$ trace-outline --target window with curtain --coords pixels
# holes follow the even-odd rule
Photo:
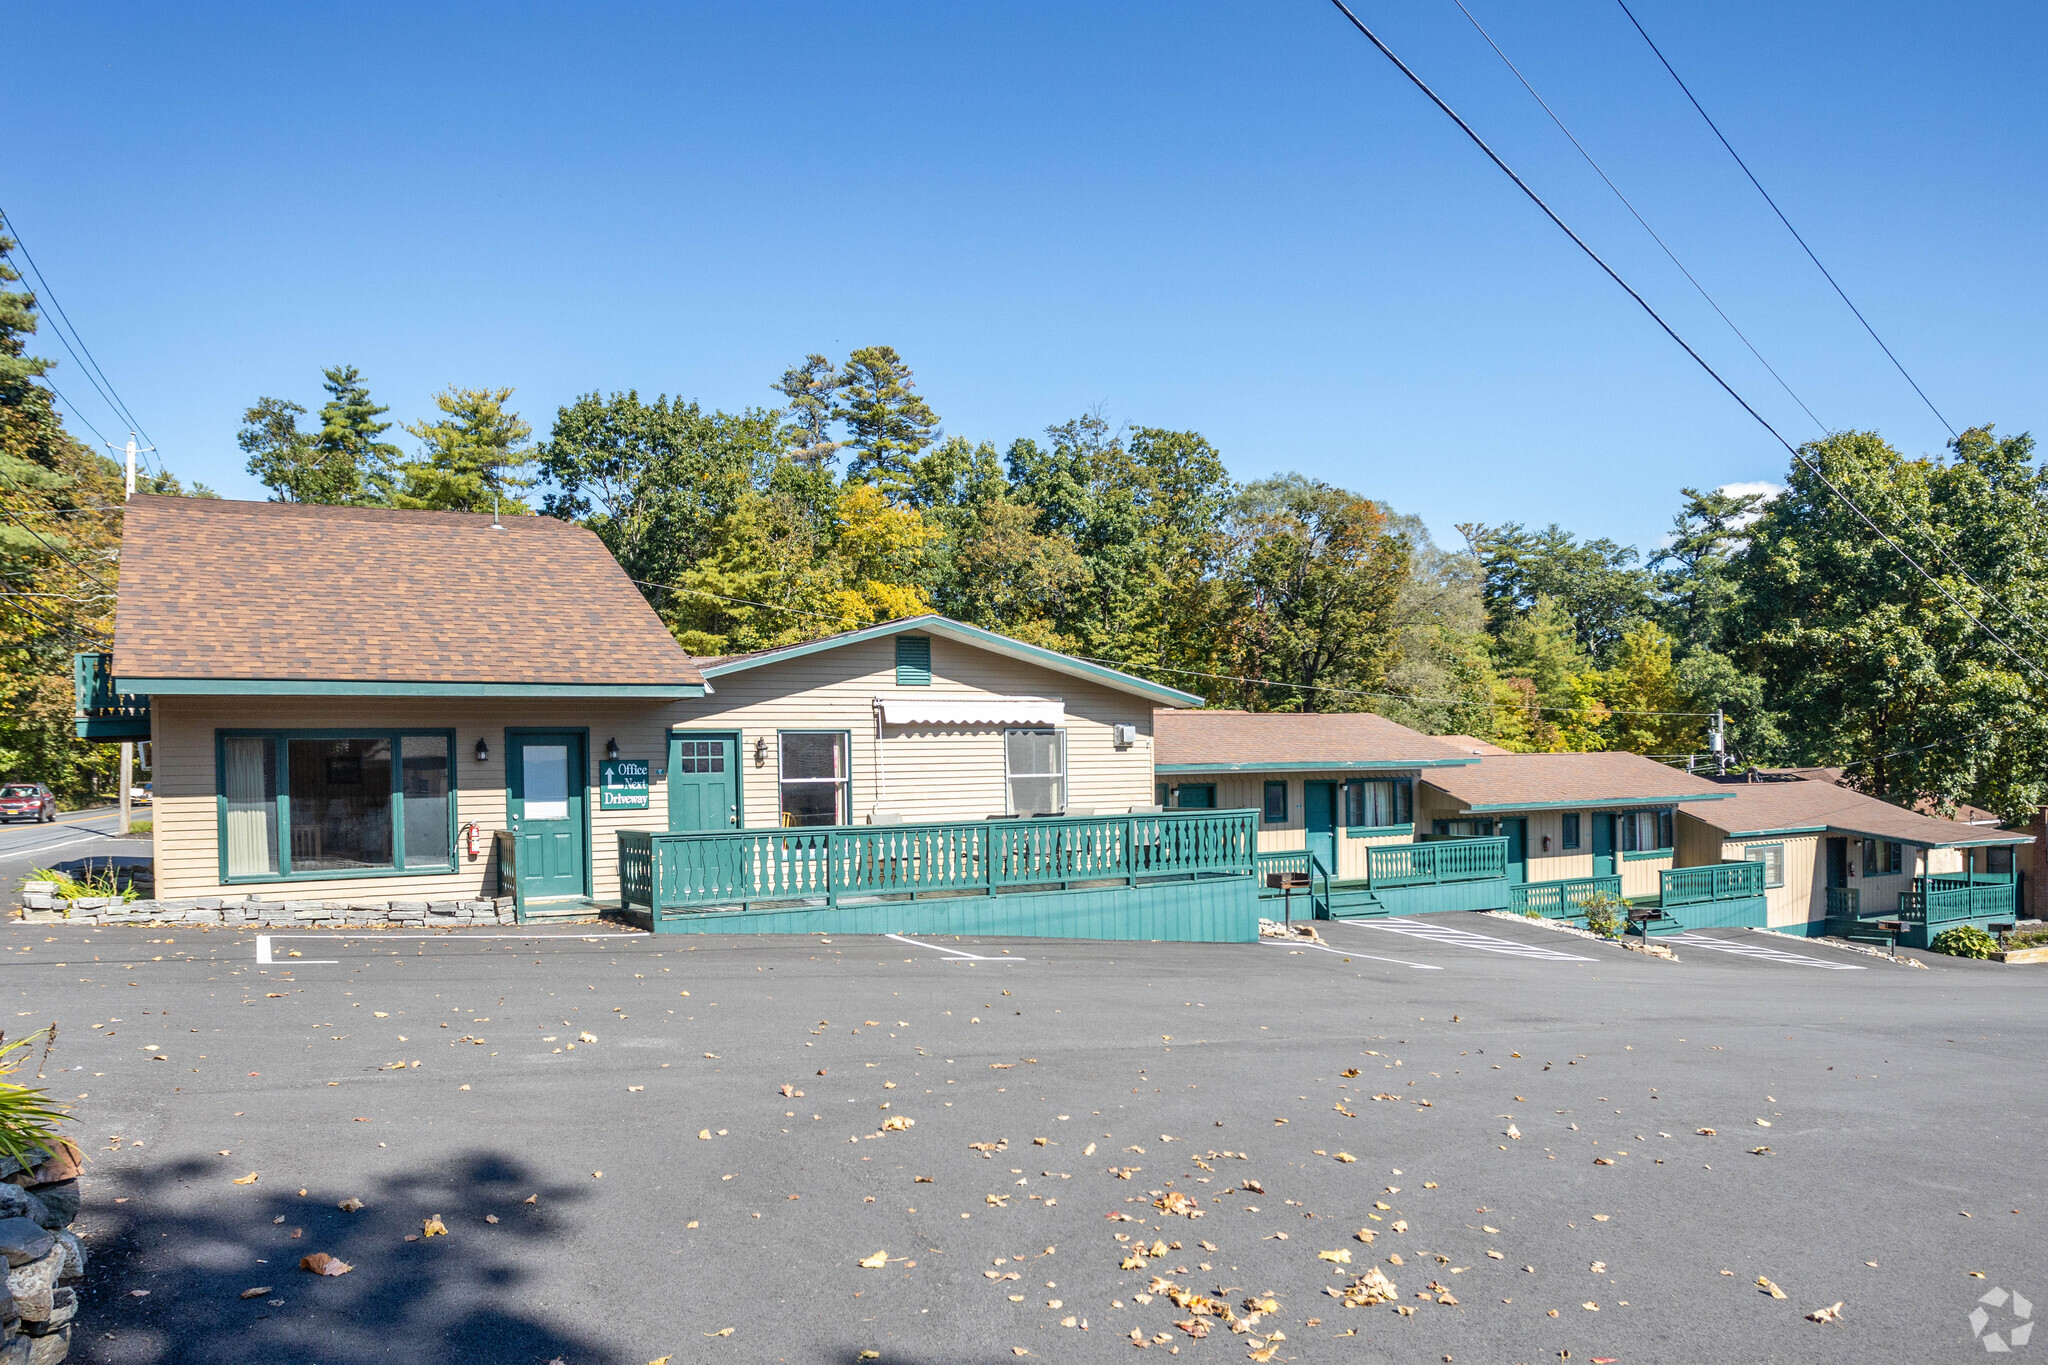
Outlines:
[[[1064,810],[1067,806],[1063,732],[1052,729],[1012,729],[1005,732],[1005,762],[1009,809],[1011,813],[1025,815],[1054,814]]]
[[[282,731],[220,734],[221,844],[229,880],[369,875],[422,870],[453,870],[454,765],[452,732]]]
[[[1621,827],[1622,845],[1624,852],[1646,852],[1669,849],[1673,846],[1673,814],[1670,810],[1626,812],[1617,818]]]
[[[1288,817],[1288,784],[1284,781],[1266,781],[1263,787],[1263,822],[1269,826],[1286,824]]]
[[[1897,842],[1872,839],[1863,839],[1864,861],[1863,870],[1866,875],[1888,875],[1900,873],[1903,865],[1903,845]]]
[[[1743,859],[1764,864],[1764,883],[1767,888],[1782,887],[1785,883],[1785,852],[1782,844],[1746,845],[1743,850]]]
[[[844,825],[850,806],[847,741],[845,732],[784,732],[780,737],[779,777],[781,798],[781,823],[785,827]]]
[[[260,877],[279,873],[276,744],[267,737],[234,737],[223,740],[223,774],[225,864],[228,877]]]
[[[1412,784],[1408,779],[1376,780],[1369,781],[1353,779],[1345,784],[1345,824],[1350,827],[1384,827],[1412,823]]]
[[[1494,821],[1490,819],[1465,819],[1461,820],[1437,820],[1433,822],[1433,834],[1440,838],[1461,838],[1492,837],[1496,834]]]
[[[1560,848],[1564,850],[1575,850],[1581,848],[1581,817],[1579,812],[1565,812],[1561,818]]]

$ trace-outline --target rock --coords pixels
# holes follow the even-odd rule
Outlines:
[[[10,1157],[0,1156],[0,1180],[7,1180],[24,1171],[49,1160],[53,1154],[46,1149],[38,1146],[30,1146],[25,1150],[31,1167],[24,1167],[22,1163]],[[33,1183],[31,1180],[18,1183]]]
[[[0,1219],[0,1255],[4,1255],[10,1270],[31,1264],[49,1255],[59,1244],[53,1234],[28,1218],[16,1215]],[[26,1199],[26,1191],[16,1191]]]
[[[78,1236],[67,1229],[53,1233],[59,1246],[64,1252],[64,1262],[58,1278],[60,1284],[77,1281],[82,1278],[89,1258],[89,1254]]]
[[[20,1316],[26,1321],[47,1321],[53,1312],[57,1280],[65,1258],[63,1250],[56,1247],[53,1238],[51,1250],[38,1259],[12,1269],[8,1272],[8,1287]]]
[[[0,1365],[30,1365],[35,1348],[39,1343],[25,1336],[15,1336],[0,1344]],[[50,1365],[49,1361],[42,1365]]]
[[[30,1194],[44,1206],[46,1214],[38,1220],[42,1226],[53,1230],[66,1226],[76,1218],[81,1207],[82,1197],[76,1180],[31,1187]]]
[[[25,908],[33,910],[52,910],[57,903],[52,892],[46,891],[35,892],[24,890],[22,896],[22,903]]]
[[[47,1318],[39,1320],[23,1318],[24,1331],[31,1337],[45,1336],[66,1329],[75,1316],[77,1308],[77,1295],[75,1290],[67,1287],[59,1287],[52,1290],[50,1311]]]
[[[15,1171],[1,1177],[12,1183],[31,1187],[76,1179],[82,1173],[84,1158],[76,1145],[67,1139],[59,1139],[54,1152],[41,1148],[31,1149],[41,1159],[32,1171],[21,1171],[18,1166]]]
[[[65,1360],[69,1349],[72,1327],[67,1325],[51,1335],[35,1338],[18,1338],[28,1344],[30,1349],[22,1359],[26,1365],[58,1365]],[[0,1365],[13,1365],[13,1362],[0,1358]]]

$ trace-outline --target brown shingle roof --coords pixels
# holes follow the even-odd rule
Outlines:
[[[114,650],[115,675],[124,678],[464,683],[701,685],[702,677],[602,544],[588,530],[542,516],[505,517],[497,531],[487,515],[145,496],[131,498],[125,512]]]
[[[1913,813],[1876,798],[1826,782],[1799,780],[1753,783],[1730,783],[1719,787],[1731,799],[1687,812],[1724,833],[1758,833],[1827,828],[1901,842],[1937,847],[1968,844],[2029,842],[2027,836]]]
[[[1529,808],[1706,801],[1725,796],[1727,789],[1636,754],[1623,752],[1523,753],[1485,757],[1474,767],[1429,773],[1423,780],[1471,810],[1509,810]]]
[[[1456,747],[1462,751],[1481,756],[1495,756],[1511,754],[1513,751],[1469,735],[1451,734],[1436,736],[1441,742]]]
[[[1367,765],[1410,766],[1473,762],[1473,755],[1372,713],[1257,713],[1205,710],[1154,711],[1155,768],[1175,771],[1252,770],[1279,765],[1311,765],[1332,769]]]

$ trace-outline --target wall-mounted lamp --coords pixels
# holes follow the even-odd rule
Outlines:
[[[754,761],[757,768],[764,766],[767,748],[767,743],[765,737],[757,737],[754,749]]]
[[[489,752],[487,741],[481,737],[477,740],[474,750],[475,760],[480,763],[489,761]]]
[[[619,756],[619,748],[615,738],[608,738],[605,747],[605,755],[608,760],[617,760]]]

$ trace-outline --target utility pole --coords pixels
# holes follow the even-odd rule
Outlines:
[[[120,746],[119,777],[119,812],[118,831],[121,836],[127,836],[131,831],[131,792],[133,776],[134,742],[123,740]],[[131,498],[136,490],[137,455],[156,449],[137,447],[137,433],[131,430],[123,452],[125,456],[125,496]]]
[[[1714,719],[1714,728],[1710,738],[1710,749],[1717,763],[1718,776],[1727,776],[1728,762],[1725,734],[1725,718],[1721,709],[1717,708]]]

